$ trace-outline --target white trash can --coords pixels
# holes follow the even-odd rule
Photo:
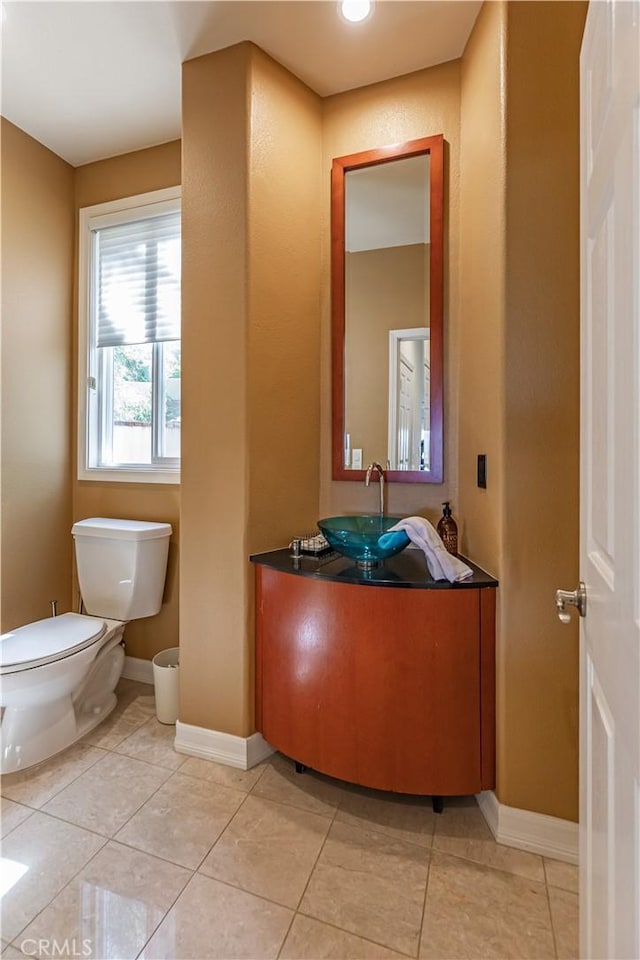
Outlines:
[[[179,647],[163,650],[152,659],[157,720],[165,724],[175,724],[178,718],[179,694]]]

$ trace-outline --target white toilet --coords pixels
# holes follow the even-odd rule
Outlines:
[[[124,665],[123,632],[127,621],[156,615],[162,606],[171,524],[101,518],[78,521],[72,528],[80,589],[86,615],[67,613],[23,626],[0,636],[0,705],[3,714],[0,729],[0,772],[4,774],[27,768],[63,750],[95,727],[113,710],[117,701],[114,691]]]

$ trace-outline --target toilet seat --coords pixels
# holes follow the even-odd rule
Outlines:
[[[51,617],[28,624],[0,636],[0,675],[26,670],[65,658],[96,643],[105,633],[107,625],[103,619],[72,613],[68,613],[55,617]]]

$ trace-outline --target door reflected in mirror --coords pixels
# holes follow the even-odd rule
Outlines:
[[[440,482],[442,473],[442,137],[436,137],[335,160],[332,179],[333,271],[333,378],[334,426],[333,449],[334,479],[360,479],[367,464],[376,461],[386,466],[392,480]]]
[[[430,408],[429,403],[430,383],[429,328],[402,329],[389,332],[389,378],[388,469],[393,470],[427,470],[429,466],[430,440]]]

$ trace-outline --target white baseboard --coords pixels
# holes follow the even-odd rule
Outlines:
[[[187,724],[177,721],[176,726],[176,734],[174,745],[177,752],[215,761],[230,766],[245,770],[250,769],[276,751],[257,733],[245,738]],[[152,661],[126,656],[122,677],[154,685]]]
[[[477,795],[478,803],[488,825],[498,843],[536,853],[558,860],[574,864],[578,864],[579,854],[579,827],[577,823],[525,810],[510,807],[500,803],[493,791],[485,791]]]
[[[125,656],[125,661],[122,676],[124,678],[152,684],[154,683],[153,674],[153,666],[151,661],[133,657]]]
[[[256,733],[246,738],[183,723],[178,721],[176,725],[176,734],[174,745],[176,751],[193,756],[211,760],[230,766],[246,770],[256,765],[276,751],[263,738],[261,734]]]

